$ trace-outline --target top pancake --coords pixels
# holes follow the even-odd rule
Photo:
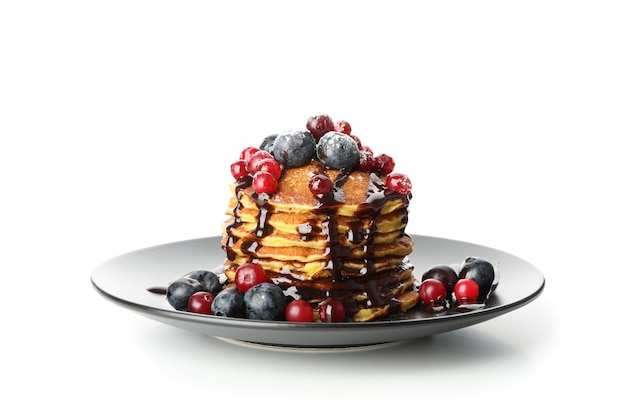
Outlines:
[[[343,175],[342,171],[326,168],[319,162],[315,161],[302,167],[284,169],[279,184],[278,191],[270,196],[268,200],[274,211],[291,212],[300,212],[310,214],[316,209],[320,209],[320,199],[309,190],[309,180],[314,174],[322,173],[329,177],[333,182],[337,182],[339,176]],[[371,172],[353,171],[334,193],[335,199],[334,203],[324,203],[329,208],[334,208],[337,215],[350,216],[355,216],[357,211],[383,197],[384,189],[384,177],[380,178]],[[258,206],[257,201],[253,201],[255,194],[252,185],[240,191],[240,201],[246,207]],[[389,213],[407,204],[403,199],[387,199],[383,207],[378,208],[381,214]],[[232,183],[231,188],[235,197],[237,183]]]

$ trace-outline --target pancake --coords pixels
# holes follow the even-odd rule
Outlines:
[[[387,186],[385,174],[379,169],[334,169],[312,157],[309,163],[295,167],[282,165],[276,190],[270,193],[256,191],[251,175],[242,176],[231,185],[232,196],[228,202],[223,230],[222,246],[226,254],[223,273],[232,282],[238,267],[251,262],[260,264],[270,279],[282,288],[286,295],[306,300],[314,306],[330,297],[341,301],[350,320],[367,321],[412,308],[417,302],[412,265],[407,257],[412,253],[413,239],[404,232],[408,221],[410,193],[401,193]],[[332,181],[332,191],[322,194],[314,194],[309,187],[310,178],[322,174]]]

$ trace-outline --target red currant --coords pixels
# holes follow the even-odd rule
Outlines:
[[[208,315],[212,314],[212,305],[214,298],[213,294],[208,292],[202,291],[201,292],[197,292],[190,296],[188,303],[188,311],[193,313],[204,314]]]
[[[244,177],[249,174],[249,173],[246,166],[246,162],[242,160],[239,160],[231,164],[231,173],[235,179],[236,180],[238,180]]]
[[[334,130],[334,124],[331,118],[326,114],[317,114],[309,118],[307,122],[306,127],[315,139],[318,140],[325,134],[329,132]]]
[[[240,159],[245,161],[246,162],[249,160],[252,155],[259,151],[259,149],[251,146],[246,148],[241,152],[240,157]]]
[[[327,175],[321,174],[316,174],[311,177],[309,181],[309,189],[314,195],[326,194],[332,191],[333,187],[333,183]]]
[[[259,171],[254,175],[253,180],[253,186],[255,191],[260,194],[263,193],[271,194],[276,192],[278,189],[278,180],[270,173],[266,171]]]
[[[375,164],[374,157],[372,153],[364,150],[360,150],[362,151],[359,151],[359,158],[358,169],[362,171],[368,171],[374,168]]]
[[[278,180],[280,178],[282,170],[280,164],[273,158],[268,158],[262,160],[258,162],[257,167],[258,172],[264,171],[269,172],[272,176]]]
[[[267,281],[267,277],[265,271],[259,264],[253,263],[247,263],[238,267],[235,274],[235,283],[237,287],[241,293],[245,293],[249,289],[259,284]]]
[[[407,195],[411,192],[412,186],[411,182],[408,176],[404,174],[398,173],[392,173],[387,176],[386,181],[386,187],[395,191],[402,195]]]
[[[454,294],[457,300],[477,299],[479,295],[479,287],[475,280],[469,279],[460,279],[454,287]]]
[[[259,163],[265,159],[272,158],[274,157],[267,151],[260,150],[250,156],[250,157],[247,161],[247,168],[250,173],[254,175],[258,171],[258,167]]]
[[[375,169],[379,169],[384,176],[391,173],[395,167],[395,162],[391,156],[385,154],[381,154],[375,157]]]
[[[313,321],[313,315],[314,311],[310,304],[304,300],[301,299],[290,302],[287,306],[285,312],[285,317],[287,321],[294,322],[309,322]]]
[[[445,286],[440,280],[432,279],[427,279],[421,283],[419,290],[419,294],[420,300],[424,303],[431,303],[440,301],[446,298],[447,294]]]
[[[325,323],[336,322],[343,322],[345,318],[345,309],[342,303],[336,299],[330,298],[320,304],[318,310],[320,321]]]
[[[350,135],[351,131],[351,127],[349,123],[346,121],[342,120],[335,122],[335,131],[349,135]]]

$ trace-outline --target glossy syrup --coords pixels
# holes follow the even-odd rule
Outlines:
[[[244,190],[252,185],[252,177],[248,175],[239,180],[235,187],[236,204],[233,210],[233,221],[226,226],[226,232],[227,240],[223,246],[225,252],[228,260],[233,261],[236,259],[236,254],[232,249],[239,239],[238,237],[234,236],[231,230],[237,227],[241,222],[241,210],[243,209],[243,205],[241,199]]]

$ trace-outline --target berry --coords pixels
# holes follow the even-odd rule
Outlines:
[[[195,270],[185,275],[185,277],[191,278],[197,280],[203,286],[205,291],[210,293],[213,295],[217,295],[222,289],[222,285],[219,280],[218,276],[214,273],[210,271],[202,270]]]
[[[359,151],[359,156],[358,169],[361,171],[368,171],[374,168],[375,163],[374,161],[374,157],[372,153],[364,150],[360,150],[362,151]]]
[[[468,257],[462,262],[459,274],[459,279],[465,279],[465,278],[474,280],[478,285],[480,292],[478,297],[486,297],[490,291],[495,278],[495,272],[492,264],[484,259],[476,257]]]
[[[345,318],[345,309],[341,301],[332,298],[328,298],[319,305],[318,310],[320,321],[325,323],[336,322],[343,322]]]
[[[258,172],[266,171],[272,175],[275,179],[279,180],[282,172],[282,170],[279,163],[273,158],[264,159],[258,162],[257,167]]]
[[[475,280],[465,278],[459,280],[454,287],[454,294],[457,300],[474,300],[478,298],[479,294],[479,287]]]
[[[204,291],[204,288],[201,283],[194,279],[190,278],[179,278],[169,285],[166,292],[166,299],[176,310],[183,311],[188,311],[188,300],[194,293]]]
[[[274,144],[275,140],[278,135],[277,134],[273,134],[264,138],[260,146],[259,145],[260,150],[263,150],[268,152],[273,155]]]
[[[211,307],[214,315],[217,316],[241,318],[245,318],[245,308],[243,300],[243,296],[236,286],[232,286],[223,290],[215,296]]]
[[[359,162],[359,150],[357,144],[350,136],[333,131],[326,134],[319,140],[316,150],[318,158],[323,164],[330,168],[337,169],[349,169]]]
[[[277,136],[274,143],[274,158],[286,167],[297,167],[305,165],[311,161],[315,156],[315,140],[309,131],[292,131],[283,133]]]
[[[447,295],[446,288],[444,284],[440,281],[436,279],[427,279],[422,282],[419,288],[419,296],[421,301],[426,304],[435,303],[440,302],[446,299]]]
[[[327,194],[333,190],[333,183],[331,179],[327,176],[323,174],[316,174],[311,177],[309,181],[309,189],[313,194],[318,195]]]
[[[244,177],[249,174],[246,162],[243,160],[239,160],[231,164],[231,173],[236,181]]]
[[[392,157],[388,155],[384,154],[379,154],[381,155],[376,156],[374,160],[375,160],[375,165],[374,169],[380,171],[382,175],[387,175],[391,173],[395,167],[395,163]]]
[[[294,322],[309,322],[313,321],[313,315],[314,311],[310,304],[307,301],[300,299],[289,302],[285,310],[285,317],[287,321]]]
[[[239,290],[243,293],[247,292],[250,288],[254,286],[267,281],[266,274],[264,270],[259,264],[253,263],[247,263],[238,267],[236,271],[234,280],[236,285]]]
[[[446,289],[447,294],[452,294],[455,285],[458,280],[457,272],[449,266],[441,264],[433,266],[426,271],[422,276],[422,282],[423,282],[429,279],[434,279],[442,282]]]
[[[335,122],[335,125],[334,130],[340,133],[350,135],[351,131],[351,125],[346,121],[342,120]]]
[[[264,160],[269,158],[273,159],[272,155],[266,151],[260,150],[254,154],[248,159],[247,164],[247,171],[254,175],[258,170],[258,166],[260,162]]]
[[[286,302],[286,298],[282,290],[275,284],[269,282],[265,282],[254,286],[247,291],[244,295],[245,314],[246,318],[258,320],[279,320],[284,317]]]
[[[214,295],[208,292],[204,291],[194,293],[189,299],[188,302],[188,311],[193,313],[204,314],[208,315],[212,314],[212,303],[214,300]]]
[[[402,195],[406,196],[411,192],[412,186],[411,182],[408,176],[400,173],[392,173],[387,176],[386,181],[386,187],[395,191]]]
[[[241,152],[239,160],[240,159],[244,161],[247,162],[252,155],[253,155],[260,150],[259,149],[251,146],[246,148]]]
[[[317,114],[308,118],[306,125],[307,130],[309,131],[316,140],[318,140],[325,134],[329,132],[334,130],[335,126],[331,118],[326,114]]]
[[[278,189],[278,180],[270,173],[266,171],[259,171],[254,175],[253,180],[253,187],[255,191],[259,194],[265,193],[270,194],[275,193]]]

